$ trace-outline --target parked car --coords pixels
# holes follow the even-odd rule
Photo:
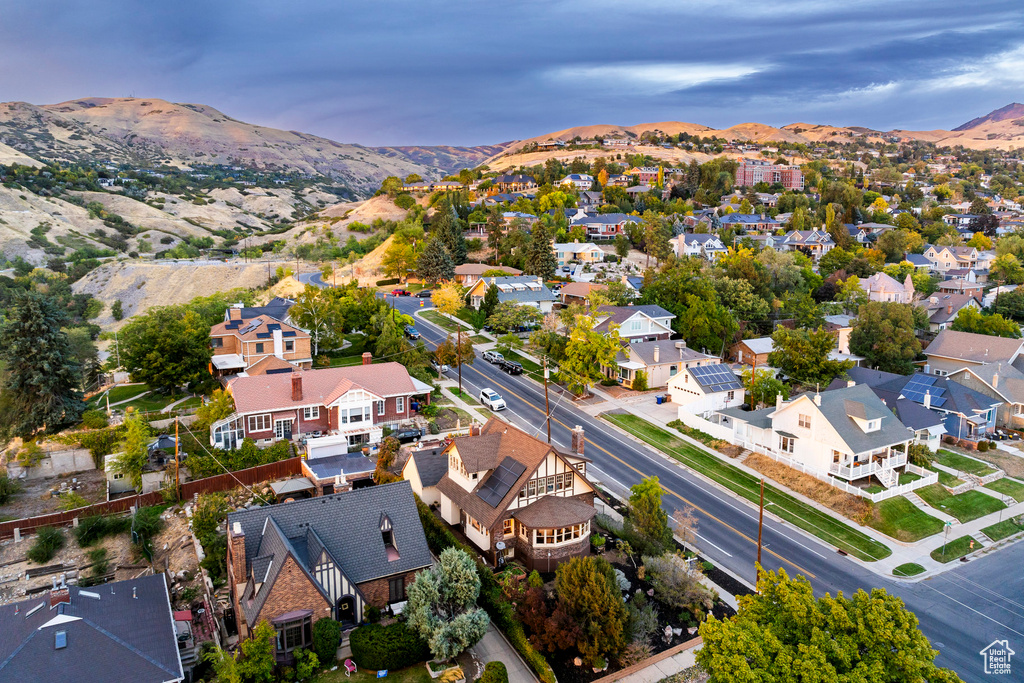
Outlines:
[[[403,289],[395,289],[391,291],[391,296],[410,296],[410,291]]]
[[[420,298],[428,298],[432,296],[432,290],[423,289],[414,296]]]
[[[502,354],[498,352],[494,351],[485,351],[482,355],[483,359],[489,363],[493,364],[503,362],[504,358]]]
[[[420,338],[422,336],[415,327],[411,325],[405,325],[405,335],[411,339],[415,340]]]
[[[434,371],[437,372],[439,371],[443,373],[449,371],[450,367],[445,364],[440,365],[436,359],[431,359],[430,364]]]
[[[511,375],[518,375],[523,373],[523,366],[518,362],[507,360],[503,360],[500,365],[501,369]]]
[[[398,441],[403,443],[418,440],[423,434],[422,430],[414,427],[403,428],[394,432],[389,436],[396,438]]]
[[[489,388],[481,389],[479,399],[482,403],[493,411],[499,411],[506,408],[505,402],[501,396]]]

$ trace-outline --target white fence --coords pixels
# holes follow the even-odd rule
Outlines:
[[[686,412],[685,409],[679,411],[679,418],[681,422],[687,426],[704,432],[716,439],[732,442],[733,438],[733,433],[731,429],[720,424],[716,424],[697,415]]]

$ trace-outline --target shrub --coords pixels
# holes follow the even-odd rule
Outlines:
[[[56,554],[65,544],[65,539],[63,533],[58,529],[51,527],[43,527],[38,530],[36,538],[33,544],[27,553],[28,559],[37,564],[44,564],[53,558]]]
[[[632,384],[632,389],[636,391],[646,391],[648,388],[647,374],[643,371],[639,369],[635,374]]]
[[[296,664],[295,670],[297,680],[304,680],[313,676],[320,667],[320,662],[316,653],[311,650],[300,649],[295,652]],[[335,656],[332,652],[332,662]],[[319,621],[327,621],[323,619]]]
[[[591,545],[595,548],[600,548],[604,547],[606,543],[606,539],[604,536],[596,535],[592,534],[590,538]]]
[[[10,479],[7,475],[0,475],[0,505],[5,504],[12,497],[21,490],[21,485],[19,481],[14,479]]]
[[[666,604],[695,613],[702,608],[710,609],[713,602],[713,595],[700,581],[702,575],[698,572],[690,569],[685,558],[678,554],[667,553],[659,557],[644,557],[643,561],[656,595]]]
[[[362,626],[351,632],[350,639],[353,659],[360,667],[371,670],[380,670],[384,669],[397,670],[427,660],[431,654],[426,642],[413,632],[402,621],[387,626],[372,624]]]
[[[412,196],[406,193],[407,194],[401,194],[395,198],[394,202],[397,207],[407,210],[411,208],[416,203]]]
[[[371,605],[365,610],[365,616],[368,622],[374,624],[380,622],[381,618],[381,609],[375,606]]]
[[[78,527],[74,528],[72,532],[79,547],[86,548],[105,537],[122,533],[129,531],[131,526],[131,517],[126,517],[94,515],[80,519]]]
[[[988,442],[984,441],[979,441],[976,449],[980,452],[984,452],[988,451],[989,447]]]
[[[320,663],[325,666],[335,661],[340,640],[340,624],[332,619],[323,618],[313,623],[312,636],[312,651],[316,653]]]
[[[123,317],[123,305],[121,299],[116,299],[111,308],[111,314],[115,321],[120,321]]]
[[[108,426],[108,420],[105,411],[94,409],[83,412],[82,417],[82,425],[91,429],[100,429]]]
[[[152,561],[152,538],[158,534],[163,527],[163,521],[160,517],[161,508],[155,507],[146,507],[138,510],[131,519],[132,542],[148,560]]]
[[[530,572],[527,578],[527,586],[530,588],[543,588],[543,580],[540,575],[536,570]]]

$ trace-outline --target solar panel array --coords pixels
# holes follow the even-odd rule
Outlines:
[[[256,329],[263,324],[263,320],[261,318],[257,318],[249,323],[243,328],[239,332],[240,335],[244,335]]]
[[[723,364],[708,365],[692,367],[688,369],[699,384],[708,391],[713,393],[731,390],[737,390],[742,388],[740,381],[728,366]]]
[[[523,473],[527,467],[510,457],[505,457],[478,492],[478,496],[494,509],[500,502]]]
[[[906,398],[916,403],[924,404],[926,391],[930,396],[930,403],[932,407],[937,408],[942,407],[947,400],[945,396],[946,390],[944,387],[936,386],[938,377],[921,374],[917,374],[905,385],[901,392]]]

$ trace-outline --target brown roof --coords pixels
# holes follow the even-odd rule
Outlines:
[[[262,315],[255,318],[239,321],[222,322],[212,326],[210,332],[210,336],[234,336],[246,341],[272,341],[272,337],[259,337],[260,334],[266,335],[268,331],[268,326],[272,324],[279,325],[282,332],[295,332],[295,335],[288,338],[309,338],[309,334],[300,329],[277,320],[267,315]],[[230,324],[234,325],[240,322],[242,324],[230,329],[226,326]],[[247,330],[245,334],[239,334],[243,330]],[[258,320],[259,324],[255,325]]]
[[[494,270],[499,270],[515,276],[521,275],[522,271],[511,267],[490,265],[489,264],[467,263],[455,267],[454,271],[455,275],[474,275],[479,276],[486,272]]]
[[[284,373],[284,371],[291,372],[300,370],[300,368],[285,360],[274,356],[266,356],[245,370],[246,374],[250,376],[263,375],[271,371],[276,371]]]
[[[549,453],[562,454],[545,442],[535,438],[511,425],[493,417],[482,427],[480,436],[457,437],[445,452],[456,449],[466,465],[466,470],[479,472],[494,469],[504,458],[509,457],[525,466],[525,470],[511,486],[498,505],[493,507],[482,499],[478,494],[489,478],[483,476],[472,491],[465,490],[446,473],[437,484],[437,489],[487,528],[491,528],[503,517],[506,510]],[[577,472],[576,476],[586,481],[586,477]]]
[[[381,398],[416,393],[414,385],[405,367],[396,361],[366,365],[309,370],[298,373],[302,383],[302,398],[296,402],[292,398],[292,380],[296,373],[267,374],[236,378],[229,386],[234,399],[237,412],[241,414],[274,410],[283,410],[305,406],[320,405],[327,406],[353,388],[361,388]]]
[[[587,298],[593,290],[602,291],[607,290],[607,285],[584,282],[572,282],[563,286],[561,293],[563,300],[567,297]]]
[[[548,528],[569,526],[589,521],[596,515],[596,510],[592,505],[578,499],[547,495],[524,508],[514,511],[513,517],[528,527],[535,528]]]
[[[1021,348],[1024,341],[1016,339],[964,332],[955,331],[947,329],[941,331],[927,349],[926,354],[986,363],[991,363],[999,361],[1010,361]]]

